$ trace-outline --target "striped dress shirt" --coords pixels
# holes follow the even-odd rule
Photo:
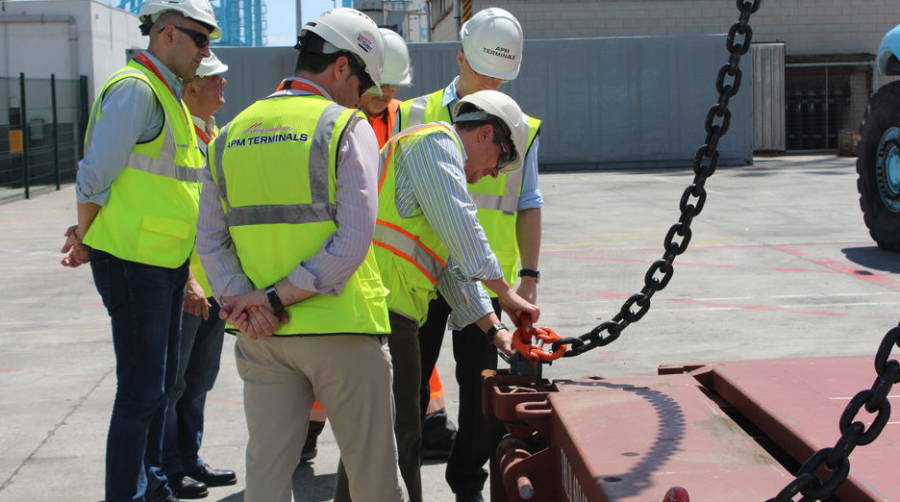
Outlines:
[[[490,299],[477,279],[497,279],[503,276],[498,261],[491,250],[485,234],[477,218],[475,205],[468,193],[464,169],[465,154],[450,136],[443,134],[431,134],[406,143],[396,156],[396,205],[401,216],[408,217],[423,214],[449,251],[448,265],[438,281],[438,289],[453,309],[450,319],[453,328],[466,326],[493,310]],[[453,127],[445,124],[455,134]]]

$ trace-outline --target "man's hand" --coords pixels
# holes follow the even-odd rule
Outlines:
[[[508,355],[512,355],[514,350],[512,346],[513,333],[506,329],[497,331],[492,341],[498,350]]]
[[[509,288],[506,292],[498,297],[501,307],[513,321],[514,324],[519,325],[519,319],[522,314],[528,315],[531,319],[532,323],[537,322],[540,316],[540,309],[535,305],[527,301]]]
[[[249,338],[254,339],[271,336],[279,327],[288,321],[288,316],[286,312],[276,315],[271,308],[264,290],[256,290],[246,294],[223,298],[223,303],[220,312],[220,317],[236,327]]]
[[[190,278],[187,282],[185,287],[184,302],[184,311],[189,314],[201,317],[206,321],[209,317],[209,309],[211,305],[205,296],[203,289],[197,280]]]
[[[88,248],[82,244],[81,239],[78,235],[78,225],[73,225],[68,228],[64,234],[66,241],[60,252],[66,254],[61,261],[61,264],[66,267],[74,268],[89,262],[89,255]]]
[[[524,276],[520,278],[520,283],[516,291],[517,294],[526,301],[532,304],[536,304],[537,298],[537,282],[536,278]]]

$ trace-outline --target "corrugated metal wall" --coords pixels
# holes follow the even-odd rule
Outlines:
[[[753,44],[751,51],[753,64],[753,147],[754,151],[784,151],[786,147],[785,118],[785,43],[766,43],[764,44]]]
[[[526,41],[524,63],[518,79],[505,85],[503,90],[513,96],[527,113],[543,119],[540,154],[541,169],[591,169],[607,167],[669,167],[690,165],[697,148],[706,137],[703,125],[707,111],[717,100],[714,83],[719,67],[727,60],[723,35],[708,36],[600,38]],[[228,103],[218,116],[223,124],[252,101],[269,93],[281,78],[292,73],[296,53],[291,48],[217,48],[215,53],[230,66],[226,91]],[[401,93],[400,98],[413,97],[446,86],[457,72],[455,57],[458,43],[410,44],[414,68],[414,85]],[[744,75],[741,92],[731,103],[732,118],[730,131],[720,144],[722,165],[743,165],[752,162],[752,70],[749,57],[744,60]]]

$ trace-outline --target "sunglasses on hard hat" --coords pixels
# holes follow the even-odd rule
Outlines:
[[[201,32],[188,28],[176,25],[172,25],[175,29],[189,36],[198,49],[203,49],[208,47],[210,42],[209,37],[205,34]]]

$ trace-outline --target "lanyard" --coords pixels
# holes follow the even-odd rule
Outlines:
[[[194,124],[194,128],[199,138],[206,144],[208,144],[211,140],[210,136],[206,134],[206,132],[201,128]]]
[[[153,73],[167,88],[174,96],[175,94],[171,87],[153,62],[144,54],[140,52],[135,58],[136,61],[145,67]]]
[[[276,89],[276,92],[288,90],[295,90],[306,91],[324,97],[322,91],[312,85],[296,80],[288,79],[281,82]]]

